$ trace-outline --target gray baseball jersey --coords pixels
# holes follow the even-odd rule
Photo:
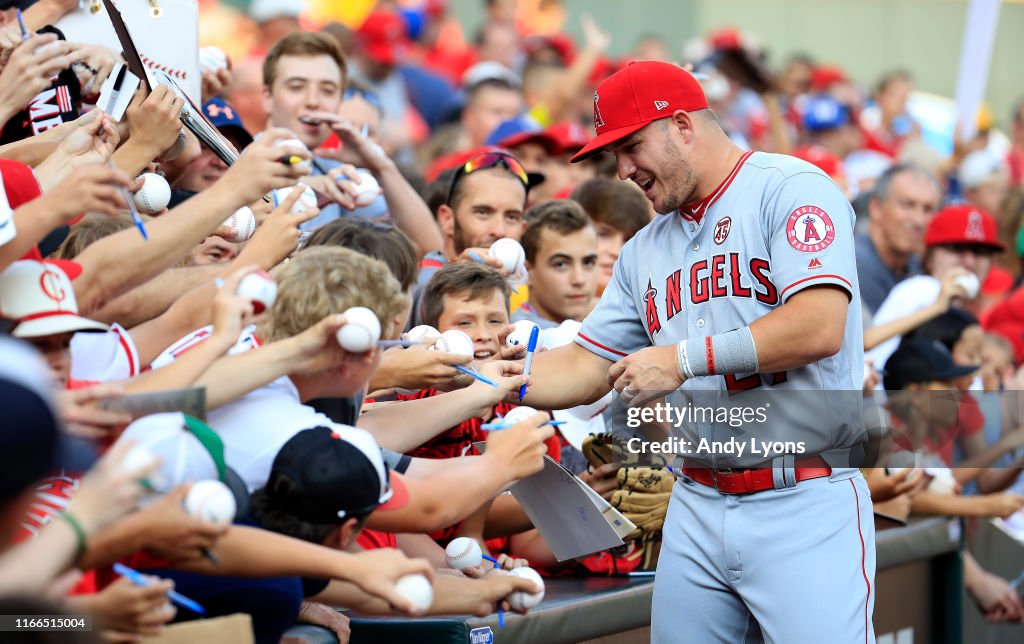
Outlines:
[[[816,167],[793,157],[748,151],[720,186],[705,199],[681,214],[661,215],[625,244],[615,265],[613,277],[595,310],[585,320],[575,342],[613,362],[648,346],[674,344],[686,338],[701,338],[747,326],[786,302],[792,295],[808,287],[827,284],[844,289],[850,297],[843,345],[838,354],[786,372],[699,377],[686,382],[681,389],[684,396],[703,392],[755,392],[761,395],[775,390],[854,391],[861,389],[853,374],[861,370],[863,348],[860,301],[853,240],[854,213],[848,201],[832,181]],[[811,408],[774,410],[776,438],[794,438],[808,422],[809,453],[826,453],[831,449],[852,447],[862,439],[862,433],[845,421],[825,430]],[[732,466],[751,466],[766,460],[753,458],[728,463]]]

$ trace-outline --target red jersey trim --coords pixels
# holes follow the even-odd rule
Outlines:
[[[129,368],[129,372],[132,377],[140,374],[137,368],[136,357],[134,350],[134,344],[126,337],[126,333],[122,333],[116,330],[113,331],[118,335],[119,342],[127,358]]]
[[[707,211],[725,192],[736,176],[744,163],[754,153],[751,151],[747,151],[740,158],[727,177],[707,196],[692,205],[687,204],[681,207],[678,212],[683,218],[691,221],[700,222]]]
[[[844,283],[852,292],[852,284],[846,279],[841,276],[832,274],[824,274],[820,275],[817,275],[804,278],[797,281],[784,288],[780,293],[780,298],[789,290],[796,286],[809,281],[816,280],[836,279]]]
[[[420,263],[420,268],[435,268],[439,269],[444,267],[446,265],[438,260],[430,259],[423,259]]]
[[[581,333],[578,333],[579,337],[583,339],[593,345],[603,350],[614,354],[619,356],[626,357],[628,354],[611,348],[597,342]]]

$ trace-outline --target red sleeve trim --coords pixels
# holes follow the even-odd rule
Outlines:
[[[798,280],[783,289],[780,294],[780,298],[785,295],[786,292],[795,287],[806,282],[816,280],[833,279],[838,280],[845,284],[852,292],[853,288],[851,282],[845,278],[841,276],[833,274],[822,274],[808,277]]]
[[[420,263],[420,268],[435,268],[439,269],[444,267],[444,263],[437,260],[429,259],[423,259]]]
[[[600,349],[614,354],[619,356],[626,357],[628,354],[611,348],[597,342],[581,333],[578,333],[579,337]]]
[[[705,342],[706,356],[709,375],[716,375],[713,345],[713,341],[711,336],[705,336]]]

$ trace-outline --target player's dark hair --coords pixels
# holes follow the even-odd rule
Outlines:
[[[952,308],[946,312],[932,319],[913,330],[904,337],[908,339],[914,338],[926,340],[936,340],[943,344],[951,353],[956,344],[961,338],[965,330],[972,326],[979,325],[978,319],[972,314],[962,309]]]
[[[580,204],[594,222],[607,225],[623,233],[627,241],[651,221],[651,217],[648,199],[626,182],[600,177],[585,181],[572,191],[570,198]]]
[[[340,71],[341,77],[341,85],[338,89],[339,93],[344,91],[348,76],[346,60],[338,41],[334,36],[322,32],[294,31],[283,37],[275,43],[267,54],[262,66],[263,83],[268,88],[272,88],[277,72],[277,64],[281,57],[286,56],[312,57],[319,55],[326,55],[333,59]]]
[[[465,262],[454,262],[443,267],[433,276],[424,289],[422,300],[423,323],[437,328],[440,316],[444,313],[444,296],[459,293],[466,293],[469,300],[485,299],[492,296],[495,290],[501,293],[507,310],[509,306],[510,288],[504,277],[495,269],[481,264]]]
[[[415,282],[418,271],[418,255],[412,243],[404,233],[390,224],[363,218],[344,218],[334,220],[316,230],[306,242],[304,248],[319,246],[335,246],[347,248],[381,261],[385,263],[404,290],[408,291]]]
[[[540,247],[540,238],[543,231],[549,229],[554,231],[561,236],[568,235],[593,225],[590,218],[580,204],[570,199],[547,201],[532,207],[525,214],[526,227],[520,241],[525,253],[526,261],[533,263]]]

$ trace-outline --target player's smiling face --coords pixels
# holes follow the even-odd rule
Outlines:
[[[464,331],[474,342],[474,360],[488,360],[497,355],[501,345],[499,335],[509,324],[507,304],[503,293],[495,289],[489,296],[472,298],[468,292],[461,292],[446,294],[443,299],[443,309],[438,319],[438,330],[442,332],[454,329]]]
[[[679,207],[697,197],[694,193],[697,181],[693,168],[685,158],[682,146],[682,138],[676,125],[679,120],[666,118],[650,123],[635,133],[609,146],[608,150],[616,156],[618,178],[625,180],[631,180],[637,184],[659,214],[668,214],[677,211]],[[687,117],[685,121],[688,126],[693,120]]]

